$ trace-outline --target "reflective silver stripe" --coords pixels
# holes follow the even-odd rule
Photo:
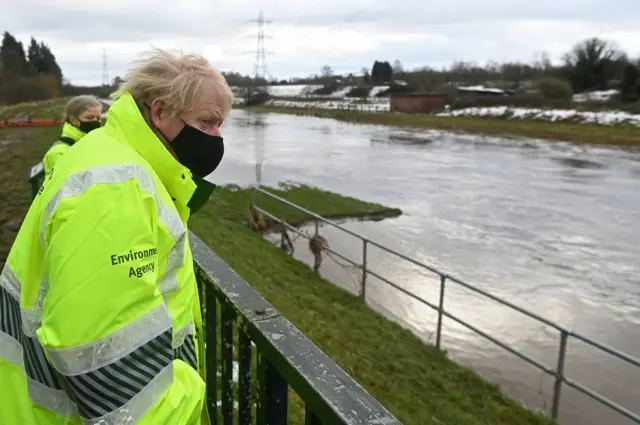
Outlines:
[[[50,149],[60,144],[62,144],[69,145],[69,144],[64,142],[60,140],[59,140],[55,142],[54,142],[50,148]]]
[[[58,414],[71,418],[77,416],[77,410],[73,402],[60,385],[56,373],[47,361],[37,340],[25,337],[22,329],[19,302],[20,297],[15,297],[3,284],[0,288],[0,358],[12,363],[21,368],[27,379],[27,391],[30,400],[34,403]]]
[[[158,210],[159,221],[165,225],[173,236],[175,243],[168,256],[164,274],[158,283],[159,290],[165,297],[165,302],[168,295],[176,291],[178,287],[176,272],[182,266],[184,257],[184,243],[186,235],[186,230],[178,213],[162,201],[154,185],[152,178],[142,166],[137,164],[122,164],[120,165],[109,165],[94,167],[74,174],[68,177],[63,185],[50,200],[45,209],[41,223],[40,236],[42,248],[45,251],[45,239],[46,229],[50,218],[57,208],[62,198],[77,196],[83,194],[91,186],[97,184],[112,184],[123,183],[131,179],[136,179],[142,190],[150,194],[154,197]],[[43,300],[49,288],[49,281],[44,275],[32,312],[24,312],[29,317],[25,320],[30,334],[35,334],[35,330],[40,326]]]
[[[167,306],[163,303],[135,321],[99,340],[85,345],[64,349],[45,349],[51,363],[58,372],[68,376],[85,374],[110,364],[123,357],[170,329],[172,325],[171,318]]]
[[[153,195],[157,201],[159,212],[162,208],[162,202],[158,203],[159,199],[151,177],[141,165],[135,164],[124,164],[122,165],[108,165],[95,167],[70,175],[65,182],[48,203],[45,209],[42,221],[40,236],[43,249],[45,248],[44,237],[47,225],[50,217],[57,208],[62,198],[73,197],[83,194],[90,187],[97,184],[110,184],[123,183],[131,179],[136,178],[142,190]]]
[[[28,309],[24,308],[20,308],[20,312],[22,319],[22,329],[25,335],[29,337],[36,337],[36,331],[41,325],[41,312]]]
[[[121,407],[100,417],[89,419],[83,418],[84,425],[110,425],[133,424],[137,423],[145,414],[149,410],[160,400],[173,381],[173,364],[169,364],[148,384],[137,394],[134,397]]]
[[[4,287],[15,299],[20,300],[20,290],[21,286],[19,281],[17,277],[7,262],[5,265],[0,275],[0,286]]]
[[[0,332],[0,358],[8,361],[14,364],[24,370],[24,366],[23,349],[21,344],[15,339],[9,335],[1,331]]]
[[[58,390],[50,388],[28,377],[27,378],[27,385],[29,397],[31,401],[52,411],[66,417],[71,418],[77,417],[78,413],[76,406],[69,397],[64,390]]]
[[[193,334],[193,323],[189,322],[188,324],[173,333],[173,338],[172,345],[174,349],[180,346],[184,343],[186,337]]]
[[[36,330],[41,326],[42,306],[45,298],[49,289],[48,278],[47,280],[46,272],[44,272],[34,305],[34,309],[29,309],[21,306],[22,327],[24,334],[35,339],[36,336]]]

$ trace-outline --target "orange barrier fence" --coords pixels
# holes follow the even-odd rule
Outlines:
[[[63,124],[64,120],[48,119],[25,119],[16,121],[6,120],[0,121],[0,128],[11,127],[45,127],[58,126]]]

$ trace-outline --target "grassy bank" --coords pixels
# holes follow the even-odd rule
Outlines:
[[[430,346],[425,345],[411,333],[374,312],[357,298],[314,274],[306,265],[297,261],[250,230],[246,223],[251,191],[233,186],[219,188],[206,207],[192,218],[190,227],[260,293],[406,425],[450,424],[463,425],[501,425],[552,424],[550,420],[526,410],[503,394],[498,387],[485,381],[469,368],[459,366]],[[0,218],[0,266],[3,264],[20,222],[29,205],[30,188],[26,181],[26,170],[41,157],[59,133],[59,128],[0,129],[0,176],[3,180],[0,196],[4,203]],[[276,188],[275,192],[318,213],[329,216],[354,216],[389,214],[392,209],[304,186]],[[278,202],[260,198],[260,205],[274,212],[280,211]],[[291,221],[303,222],[308,218],[289,208],[286,214]],[[292,424],[302,424],[299,405],[292,408]]]
[[[2,205],[0,209],[0,264],[4,264],[11,245],[20,226],[21,222],[29,207],[31,196],[31,187],[27,181],[27,175],[30,167],[40,161],[45,152],[59,136],[61,131],[59,127],[45,128],[32,128],[10,128],[0,129],[0,182],[0,201]]]
[[[414,114],[387,112],[370,112],[282,107],[262,107],[241,107],[241,109],[258,112],[271,112],[307,116],[330,118],[348,122],[378,124],[424,129],[436,129],[456,132],[475,133],[497,136],[512,137],[521,137],[590,144],[621,147],[640,147],[640,128],[633,126],[609,126],[590,124],[581,124],[565,122],[545,122],[529,120],[511,120],[496,118],[468,117],[443,117],[425,114]]]

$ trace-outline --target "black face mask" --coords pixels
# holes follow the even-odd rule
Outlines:
[[[100,128],[101,124],[99,120],[94,120],[96,121],[80,121],[80,125],[78,127],[81,131],[87,134],[96,129]]]
[[[205,133],[198,129],[191,126],[181,119],[185,126],[173,140],[169,140],[157,127],[158,132],[167,140],[175,153],[179,162],[190,170],[196,177],[203,178],[213,172],[219,166],[224,154],[224,145],[222,136],[215,136]],[[147,108],[151,110],[150,106],[144,103]]]
[[[189,125],[183,121],[184,127],[173,140],[168,143],[176,154],[178,161],[192,172],[197,177],[204,178],[215,170],[222,160],[224,153],[223,137],[210,135],[200,130]]]

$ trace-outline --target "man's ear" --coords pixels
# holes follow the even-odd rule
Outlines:
[[[72,125],[78,127],[80,125],[80,121],[77,117],[73,116],[69,116],[69,120]]]
[[[163,118],[163,114],[165,113],[165,109],[163,100],[155,98],[150,105],[150,111],[151,119],[156,128],[160,126],[161,119]]]

